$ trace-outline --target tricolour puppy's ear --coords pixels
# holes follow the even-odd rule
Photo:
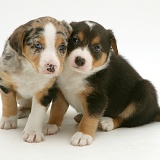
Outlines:
[[[114,37],[111,39],[111,45],[114,52],[118,57],[118,52],[116,40]]]
[[[69,24],[73,27],[78,23],[76,22],[72,22]]]
[[[118,56],[118,54],[117,43],[114,35],[112,31],[113,30],[107,30],[109,33],[110,45],[116,55]]]
[[[13,34],[9,37],[8,42],[9,40],[9,44],[12,48],[13,49],[17,52],[19,56],[22,55],[23,43],[24,38],[25,34],[25,30],[23,25],[19,27],[12,33]]]
[[[61,21],[62,25],[63,25],[64,31],[68,38],[69,38],[72,32],[72,28],[70,24],[69,24],[65,21]]]

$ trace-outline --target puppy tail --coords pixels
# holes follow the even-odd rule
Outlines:
[[[160,108],[153,120],[159,122],[160,122]]]

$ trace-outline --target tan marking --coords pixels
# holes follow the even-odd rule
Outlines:
[[[102,55],[100,59],[99,60],[95,60],[94,58],[93,65],[92,64],[93,68],[101,66],[106,62],[107,58],[107,54],[102,52]]]
[[[92,41],[91,43],[94,45],[95,44],[99,44],[100,42],[100,37],[96,36]]]
[[[79,132],[84,132],[82,133],[87,134],[93,137],[94,137],[95,132],[97,128],[99,120],[99,119],[98,115],[97,117],[90,115],[90,113],[88,113],[88,109],[87,108],[88,106],[86,100],[87,95],[91,93],[93,90],[93,88],[89,86],[84,92],[80,93],[80,98],[83,106],[84,112],[84,114],[81,121],[80,122],[78,129]]]
[[[117,39],[113,38],[111,39],[111,43],[112,49],[113,49],[115,54],[118,56],[118,52],[116,40]]]
[[[38,71],[39,64],[40,60],[40,54],[32,54],[32,52],[30,46],[24,46],[23,54],[26,58],[27,59],[28,59],[35,69]]]
[[[58,75],[62,72],[63,68],[63,64],[64,60],[65,57],[63,57],[59,54],[58,53],[58,57],[60,64],[58,74]]]
[[[99,120],[99,118],[95,117],[91,117],[91,116],[84,114],[84,116],[83,116],[81,121],[80,122],[78,129],[78,131],[83,133],[86,134],[90,135],[90,136],[94,137],[98,124]]]
[[[41,104],[40,100],[46,95],[48,94],[48,90],[54,85],[56,78],[54,78],[50,80],[42,90],[35,94],[35,96],[37,100],[38,103]]]
[[[6,94],[1,91],[2,106],[2,116],[5,117],[16,116],[17,114],[17,106],[16,97],[16,93],[13,91],[11,91],[7,94]]]
[[[55,46],[58,50],[58,48],[63,42],[64,41],[62,37],[61,36],[57,36],[55,44]]]
[[[11,35],[9,39],[9,43],[12,48],[20,55],[22,54],[23,45],[23,41],[25,33],[24,31],[25,31],[24,27],[22,26],[21,26],[17,28]]]
[[[57,51],[57,56],[59,60],[60,64],[58,75],[59,74],[61,73],[63,69],[63,65],[65,57],[66,57],[66,53],[63,54],[59,52],[60,51]],[[58,47],[64,42],[63,38],[61,36],[57,36],[55,45],[57,49],[58,50]],[[65,50],[65,52],[66,52],[66,51]]]
[[[56,99],[52,104],[50,112],[50,116],[49,119],[48,124],[56,124],[59,128],[61,125],[63,120],[64,114],[65,114],[67,110],[69,105],[68,103],[61,92],[60,90],[57,95]]]
[[[114,129],[118,128],[119,126],[120,128],[121,123],[122,125],[123,119],[119,117],[116,118],[114,118],[113,121],[114,125]]]
[[[133,104],[129,104],[131,105],[126,106],[128,107],[118,116],[124,119],[126,119],[133,115],[136,109],[135,110],[135,105]]]
[[[77,35],[81,42],[82,41],[84,40],[84,36],[83,32],[79,32]]]

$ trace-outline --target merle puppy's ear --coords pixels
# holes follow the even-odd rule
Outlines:
[[[9,38],[8,40],[10,45],[12,48],[13,49],[17,52],[19,56],[22,55],[23,43],[24,38],[25,34],[25,30],[23,25],[19,27],[12,33],[12,34]]]
[[[69,24],[65,21],[61,21],[62,25],[63,25],[64,31],[68,38],[69,37],[70,37],[71,34],[73,29],[72,28],[70,24]]]
[[[107,30],[107,32],[109,39],[110,46],[113,50],[114,52],[118,57],[118,54],[117,43],[114,35],[112,31],[113,30]]]

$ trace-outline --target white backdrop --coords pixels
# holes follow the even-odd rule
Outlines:
[[[2,53],[5,42],[14,29],[20,25],[32,19],[44,16],[52,16],[59,20],[65,20],[68,22],[86,20],[92,20],[101,24],[106,28],[113,30],[117,39],[118,48],[120,53],[127,58],[130,62],[143,77],[150,80],[156,86],[159,96],[160,94],[160,25],[160,0],[82,0],[35,0],[0,0],[0,53]],[[121,129],[108,133],[113,139],[115,135],[122,134],[125,142],[117,138],[117,141],[113,144],[107,136],[106,133],[98,132],[98,136],[92,146],[81,148],[69,146],[69,139],[75,131],[76,127],[71,115],[76,113],[72,110],[68,114],[67,120],[64,124],[61,131],[51,138],[47,136],[46,141],[35,145],[38,147],[36,155],[33,156],[35,144],[27,144],[22,141],[22,131],[26,121],[26,119],[20,121],[20,128],[13,131],[4,131],[0,130],[0,160],[37,159],[37,158],[42,159],[65,159],[102,159],[100,157],[112,160],[119,158],[128,159],[141,159],[149,160],[151,159],[158,160],[158,155],[160,147],[160,124],[158,123],[134,129],[133,130]],[[135,138],[129,137],[125,137],[125,132],[131,134]],[[56,143],[51,144],[52,139],[56,139]],[[18,142],[16,146],[18,148],[14,148],[15,142]],[[66,136],[65,130],[69,129]],[[58,148],[56,147],[59,143],[61,144]],[[8,155],[10,152],[14,156]],[[147,140],[142,141],[143,137]],[[47,146],[48,151],[44,150]],[[133,141],[137,142],[132,145]],[[27,156],[24,155],[27,151]],[[111,148],[109,151],[107,147]],[[18,150],[22,151],[20,154]],[[53,155],[57,152],[56,156]],[[106,143],[104,140],[106,137]],[[24,152],[22,148],[22,147],[24,147]],[[47,156],[51,154],[53,156]],[[139,131],[140,138],[138,135]]]

